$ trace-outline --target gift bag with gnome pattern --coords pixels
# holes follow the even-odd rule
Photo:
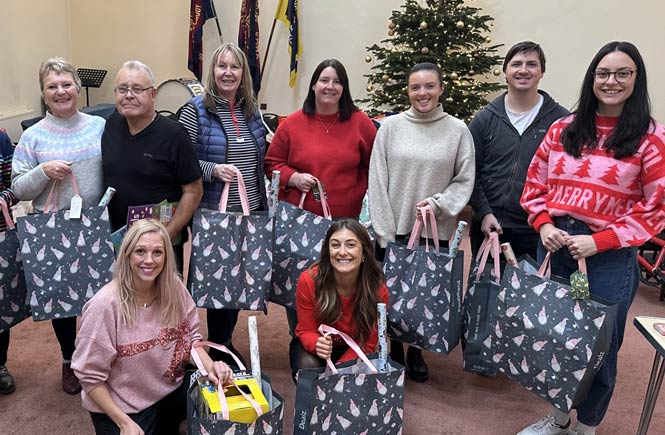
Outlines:
[[[250,212],[244,181],[238,169],[236,176],[243,210],[242,214],[226,212],[230,183],[225,183],[218,210],[197,209],[193,216],[192,235],[192,244],[188,282],[193,297],[198,307],[221,309],[265,310],[272,274],[273,219],[265,212]]]
[[[500,249],[498,236],[497,232],[493,232],[485,240],[479,251],[469,274],[468,285],[463,304],[463,333],[461,339],[463,351],[463,369],[467,371],[493,376],[498,372],[495,365],[483,360],[481,347],[483,342],[488,336],[491,330],[490,317],[492,308],[497,306],[494,302],[500,291]],[[491,251],[493,259],[492,265],[487,260]]]
[[[235,359],[240,371],[235,373],[231,385],[223,386],[219,384],[211,388],[217,395],[217,400],[221,407],[221,412],[211,414],[198,383],[207,376],[207,372],[194,347],[191,351],[192,358],[195,362],[198,369],[191,377],[187,400],[187,435],[283,435],[284,400],[272,388],[269,378],[261,373],[260,378],[260,385],[261,391],[267,403],[266,409],[262,408],[250,391],[246,392],[244,386],[238,386],[238,379],[242,378],[251,377],[240,360],[224,346],[208,342],[200,342],[195,346],[208,346],[227,353]],[[232,421],[229,406],[227,399],[224,393],[225,389],[240,393],[236,397],[242,396],[247,409],[243,414],[244,419],[252,421]]]
[[[18,219],[17,224],[24,270],[29,293],[33,320],[46,320],[79,316],[84,305],[95,293],[99,289],[111,279],[111,270],[115,259],[113,245],[110,239],[111,229],[107,207],[80,208],[80,198],[77,184],[72,174],[74,190],[73,205],[78,201],[78,206],[69,210],[51,211],[55,204],[55,193],[58,183],[54,182],[43,213],[25,216]]]
[[[499,370],[524,387],[564,412],[569,412],[573,406],[585,398],[596,374],[603,363],[610,346],[617,313],[617,305],[611,305],[591,294],[589,299],[577,299],[573,288],[549,277],[549,252],[535,276],[507,263],[501,283],[501,291],[496,301],[495,314],[490,317],[493,327],[492,333],[483,344],[483,357],[497,365]],[[582,276],[586,276],[586,262],[582,258],[578,264]]]
[[[461,333],[461,311],[463,264],[464,252],[458,251],[454,257],[449,257],[448,250],[440,249],[436,222],[430,206],[420,208],[424,218],[415,222],[408,245],[404,246],[392,242],[387,245],[384,267],[386,281],[390,294],[390,306],[388,311],[389,333],[396,340],[434,352],[444,354],[450,353],[459,341]],[[423,246],[417,246],[423,225],[426,233],[429,219],[435,249],[430,250],[429,241]]]
[[[5,231],[0,233],[0,332],[4,332],[30,316],[30,308],[27,296],[27,289],[19,247],[18,234],[4,199],[0,198],[0,205],[7,227]]]
[[[298,207],[284,201],[279,202],[277,212],[275,216],[275,233],[273,253],[273,266],[272,285],[270,291],[270,301],[283,306],[295,309],[295,296],[297,280],[302,272],[319,259],[322,243],[325,238],[326,233],[332,222],[331,215],[325,195],[320,195],[324,216],[322,217],[303,209],[304,201],[307,193],[302,193],[300,203]],[[319,184],[319,191],[324,191],[317,178],[316,182]]]
[[[400,435],[402,431],[404,400],[404,367],[390,360],[380,360],[376,354],[366,356],[352,338],[344,333],[326,325],[320,325],[319,332],[325,335],[333,334],[338,335],[357,353],[359,359],[335,365],[328,358],[327,367],[299,370],[297,384],[294,420],[294,435],[352,434],[365,435],[379,434],[384,435]],[[383,370],[376,369],[382,366]]]

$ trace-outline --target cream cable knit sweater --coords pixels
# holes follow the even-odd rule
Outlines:
[[[384,247],[398,235],[404,235],[411,232],[415,219],[415,205],[425,199],[435,211],[439,240],[448,240],[455,229],[457,216],[467,203],[473,190],[475,171],[473,139],[466,125],[460,120],[444,112],[440,105],[431,112],[423,114],[411,108],[405,112],[386,118],[377,134],[370,162],[369,181],[369,208],[371,220],[380,245]]]

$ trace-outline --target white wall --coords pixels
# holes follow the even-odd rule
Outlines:
[[[142,60],[152,67],[158,83],[171,78],[193,77],[187,69],[187,49],[189,0],[2,0],[3,25],[0,29],[0,92],[0,113],[27,108],[39,111],[39,93],[36,79],[39,62],[47,56],[63,55],[80,67],[109,69],[109,73],[101,89],[91,89],[91,103],[113,102],[113,78],[123,61],[134,58]],[[665,14],[665,3],[654,0],[635,0],[628,4],[623,0],[533,0],[529,2],[514,0],[468,0],[469,4],[484,8],[482,12],[495,18],[492,37],[496,43],[505,43],[501,55],[515,42],[529,38],[542,44],[547,54],[547,71],[541,85],[564,106],[571,107],[575,102],[584,71],[596,51],[608,40],[622,39],[634,42],[644,55],[649,70],[650,88],[655,117],[665,122],[665,87],[659,86],[658,78],[665,76],[665,59],[661,54],[665,33],[662,18]],[[311,72],[322,59],[335,57],[343,62],[349,73],[352,95],[357,99],[365,96],[366,79],[362,76],[370,71],[370,64],[365,63],[366,47],[387,37],[387,26],[391,12],[402,4],[403,0],[300,0],[300,28],[303,51],[296,88],[288,88],[289,60],[287,51],[288,31],[281,22],[277,24],[258,100],[268,104],[268,111],[284,115],[299,108],[306,94]],[[241,0],[215,0],[225,40],[236,42]],[[263,57],[278,0],[260,0],[260,47]],[[205,24],[204,49],[205,69],[210,54],[219,43],[215,23],[211,20]],[[17,120],[8,120],[0,125],[17,124]]]

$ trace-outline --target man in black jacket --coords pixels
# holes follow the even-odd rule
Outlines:
[[[524,41],[511,46],[502,65],[509,91],[497,98],[475,116],[469,126],[474,140],[476,156],[476,180],[470,202],[474,212],[470,232],[473,256],[477,253],[485,236],[495,230],[500,236],[501,243],[510,242],[516,257],[529,253],[535,260],[539,235],[527,224],[527,215],[519,204],[526,177],[527,170],[534,154],[550,126],[556,120],[570,113],[546,93],[538,89],[538,84],[545,71],[545,56],[540,46],[534,42]]]

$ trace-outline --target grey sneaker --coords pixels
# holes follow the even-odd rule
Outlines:
[[[563,426],[557,424],[554,415],[548,415],[535,423],[525,428],[516,435],[568,435],[569,433],[568,429],[570,425],[570,420]]]
[[[5,365],[1,365],[0,368],[0,394],[10,394],[14,392],[16,388],[15,381],[13,377],[9,372]]]

